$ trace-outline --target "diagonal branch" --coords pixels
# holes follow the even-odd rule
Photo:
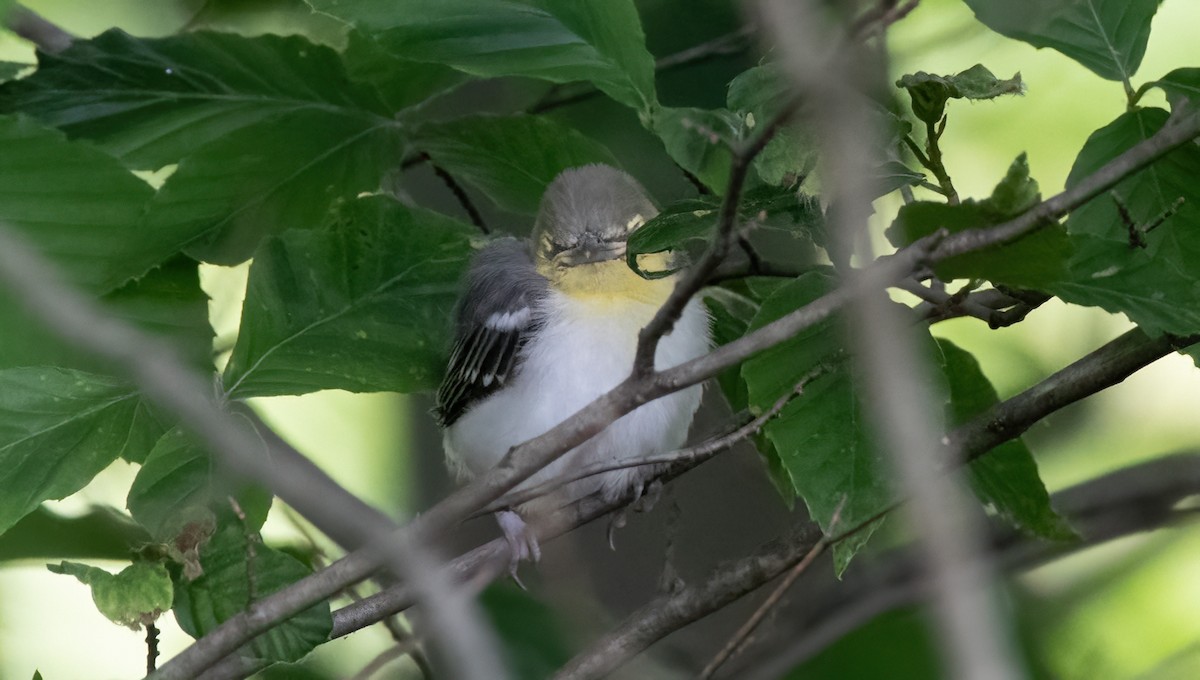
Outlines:
[[[114,372],[134,382],[145,396],[179,419],[180,423],[197,435],[218,462],[240,476],[264,485],[330,536],[348,547],[365,547],[371,564],[385,566],[410,583],[421,600],[438,605],[430,608],[430,628],[439,643],[471,650],[462,658],[451,658],[451,666],[459,677],[492,678],[500,661],[495,645],[466,595],[452,587],[424,543],[412,536],[396,541],[383,540],[394,532],[392,522],[336,483],[300,454],[273,437],[261,437],[240,418],[231,417],[211,395],[211,385],[182,363],[171,347],[102,312],[95,302],[67,286],[49,263],[14,232],[0,226],[0,279],[31,316],[70,345],[105,361]],[[209,664],[177,663],[177,657],[150,675],[157,677],[194,677]],[[262,600],[249,606],[249,617],[255,616]],[[342,583],[319,599],[324,599],[348,584]],[[237,650],[237,644],[225,650],[225,654]]]
[[[998,564],[1007,572],[1022,571],[1114,539],[1196,520],[1194,511],[1176,509],[1180,501],[1200,493],[1200,454],[1183,452],[1118,470],[1054,494],[1051,502],[1083,538],[1077,542],[1039,541],[1009,527],[994,525],[988,542]],[[833,587],[810,592],[802,611],[789,611],[789,625],[781,626],[769,640],[763,640],[755,659],[746,658],[727,676],[759,680],[776,678],[805,662],[830,644],[883,612],[921,601],[927,589],[927,578],[909,550],[902,548],[883,555],[849,574]]]
[[[42,52],[49,54],[55,54],[66,50],[75,39],[73,35],[36,13],[20,5],[16,5],[9,9],[5,22],[6,27],[14,33],[32,43]]]
[[[753,162],[794,114],[799,106],[799,99],[793,99],[785,105],[762,131],[743,148],[733,150],[729,177],[714,236],[711,243],[699,261],[680,278],[668,299],[644,328],[639,331],[638,342],[632,376],[642,378],[653,374],[655,354],[659,342],[663,336],[669,333],[691,299],[708,281],[726,257],[732,241],[736,239],[739,208],[743,191]]]
[[[989,409],[986,413],[956,429],[949,438],[958,443],[965,458],[972,459],[1019,435],[1025,429],[1016,427],[1019,423],[1030,424],[1081,398],[1079,380],[1089,385],[1093,393],[1120,382],[1149,363],[1184,346],[1200,342],[1200,336],[1176,340],[1151,339],[1138,331],[1121,336],[1031,388]],[[672,632],[720,609],[739,597],[761,586],[797,562],[821,537],[814,522],[805,526],[815,532],[804,545],[772,546],[773,555],[784,555],[792,561],[772,573],[756,572],[744,576],[744,580],[731,578],[729,571],[739,572],[736,564],[713,574],[705,583],[692,586],[677,594],[656,598],[632,614],[614,629],[578,656],[556,676],[557,680],[578,680],[602,676]],[[1003,414],[1021,414],[1019,419],[1006,420],[1015,427],[992,433],[992,423]],[[854,527],[839,535],[838,540],[854,533],[860,527]],[[747,560],[755,560],[762,556],[760,552]]]

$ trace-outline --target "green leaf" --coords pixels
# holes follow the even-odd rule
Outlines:
[[[45,500],[63,498],[77,491],[118,457],[145,443],[148,438],[159,436],[165,428],[145,409],[136,391],[116,379],[55,367],[31,367],[0,370],[0,471],[0,534]]]
[[[1050,47],[1070,57],[1104,78],[1128,82],[1140,65],[1149,37],[1151,20],[1162,0],[965,0],[980,21],[999,33],[1028,43],[1039,48]]]
[[[743,136],[751,136],[762,126],[770,124],[783,110],[789,99],[794,96],[793,87],[780,72],[777,64],[764,64],[744,71],[730,82],[727,97],[727,107],[741,119]],[[774,185],[791,185],[811,172],[816,163],[816,140],[800,125],[793,124],[782,127],[754,160],[754,167],[763,182]]]
[[[244,610],[254,601],[279,590],[310,574],[311,570],[293,557],[257,542],[248,547],[246,536],[239,526],[229,526],[219,532],[202,548],[200,558],[203,574],[191,582],[182,576],[176,578],[174,611],[180,627],[194,638],[200,638],[221,623]],[[328,639],[332,624],[328,601],[323,601],[259,636],[239,651],[243,655],[266,661],[296,661]]]
[[[233,264],[247,259],[264,235],[290,228],[310,228],[320,224],[333,201],[376,190],[384,170],[398,163],[401,155],[399,132],[393,124],[348,117],[332,117],[319,109],[297,111],[243,128],[205,146],[182,161],[151,202],[143,228],[152,231],[185,232],[197,237],[186,252],[201,260],[221,264]]]
[[[907,90],[911,98],[913,112],[919,120],[932,124],[937,123],[943,117],[946,103],[949,99],[985,100],[1008,94],[1023,94],[1024,87],[1019,73],[1006,80],[999,79],[980,63],[953,76],[943,76],[920,72],[903,76],[896,82],[897,86]]]
[[[170,342],[185,361],[199,370],[212,371],[212,331],[208,322],[208,298],[199,285],[197,262],[183,256],[177,256],[135,280],[101,297],[98,301],[106,312]],[[21,305],[5,291],[0,290],[0,328],[21,328],[20,333],[0,333],[0,368],[21,366],[50,365],[100,372],[105,368],[103,363],[81,354],[52,333],[43,329],[40,322],[30,317]]]
[[[685,199],[668,206],[631,235],[626,252],[630,266],[652,279],[670,272],[643,271],[637,256],[653,253],[672,251],[699,253],[712,236],[718,222],[722,201],[719,197],[708,195],[693,199]],[[739,206],[740,224],[753,224],[755,230],[778,232],[819,244],[824,244],[824,215],[817,199],[792,187],[761,186],[747,192]]]
[[[1055,512],[1031,452],[1021,439],[1015,439],[1001,445],[971,463],[968,468],[968,477],[977,496],[1012,524],[1035,535],[1054,540],[1070,540],[1078,537],[1062,517]],[[951,426],[959,425],[982,413],[999,401],[997,393],[982,371],[974,356],[947,340],[937,339],[937,357],[948,386],[948,420]]]
[[[1162,89],[1173,107],[1178,100],[1186,100],[1191,102],[1193,107],[1200,105],[1200,68],[1181,68],[1172,71],[1162,78],[1151,84]]]
[[[703,300],[712,320],[713,339],[717,346],[724,345],[743,336],[760,309],[760,301],[723,287],[710,287],[703,291]],[[764,459],[771,480],[789,508],[793,506],[796,494],[790,475],[782,466],[780,457],[770,439],[760,433],[753,438],[755,448]],[[738,364],[718,373],[717,380],[732,411],[738,415],[750,409],[747,386],[741,375],[742,365]],[[768,279],[774,284],[783,285],[784,279]]]
[[[553,609],[536,599],[528,592],[506,584],[496,583],[484,590],[480,597],[481,605],[503,645],[505,659],[512,678],[519,680],[541,680],[550,676],[571,658],[571,649],[566,640],[563,623]]]
[[[1047,290],[1068,303],[1098,307],[1113,313],[1122,313],[1151,335],[1170,333],[1185,335],[1200,332],[1200,290],[1193,275],[1167,268],[1175,263],[1169,259],[1151,257],[1145,251],[1107,240],[1084,235],[1071,238],[1076,253],[1071,259],[1069,276],[1048,286]]]
[[[39,53],[39,69],[27,78],[0,87],[0,112],[24,111],[77,137],[87,138],[135,168],[154,169],[177,161],[209,143],[283,114],[302,111],[319,114],[313,129],[341,119],[377,124],[387,123],[391,112],[369,88],[350,82],[337,52],[297,36],[266,35],[251,37],[204,31],[190,32],[159,39],[140,39],[115,29],[90,40],[77,40],[61,55]]]
[[[26,63],[6,61],[0,61],[0,82],[11,80],[24,70],[33,66]]]
[[[389,110],[398,111],[422,105],[431,99],[454,89],[468,79],[465,74],[445,66],[398,58],[385,50],[374,38],[354,29],[350,32],[347,45],[342,56],[347,72],[351,79],[373,86]]]
[[[827,534],[836,534],[860,525],[885,508],[892,498],[885,465],[860,414],[854,377],[844,361],[807,385],[763,430],[779,458],[779,467],[808,508],[810,515]],[[741,372],[747,386],[751,411],[758,414],[768,409],[781,397],[792,392],[799,380],[840,351],[842,339],[835,325],[826,321],[745,362]],[[835,285],[831,273],[816,270],[784,285],[764,301],[749,329],[757,329],[820,297]],[[835,567],[839,575],[878,526],[877,522],[834,547]]]
[[[1100,307],[1125,314],[1152,335],[1164,332],[1187,334],[1200,332],[1200,290],[1194,284],[1200,276],[1200,187],[1194,179],[1200,175],[1200,146],[1186,145],[1119,183],[1110,194],[1099,196],[1072,213],[1067,224],[1076,251],[1070,262],[1070,273],[1049,290],[1069,302]],[[1129,148],[1153,135],[1167,122],[1168,112],[1154,108],[1129,111],[1091,136],[1078,156],[1067,182],[1069,188]],[[1125,205],[1131,218],[1141,227],[1157,220],[1183,198],[1176,212],[1144,236],[1145,247],[1131,247],[1129,229],[1114,202],[1113,193]]]
[[[731,159],[731,146],[742,137],[742,119],[728,110],[722,109],[709,110],[694,108],[681,108],[663,107],[653,118],[653,131],[659,136],[672,159],[683,168],[694,175],[717,195],[723,194],[728,187]]]
[[[927,177],[922,173],[911,169],[899,161],[889,160],[876,168],[873,179],[875,197],[883,196],[906,186],[915,186]]]
[[[239,337],[223,379],[231,395],[240,397],[303,393],[321,389],[411,392],[435,387],[442,374],[459,280],[468,262],[473,229],[435,213],[406,207],[384,196],[371,196],[345,204],[334,224],[317,231],[290,231],[267,241],[256,255],[250,274]]]
[[[46,565],[51,572],[73,576],[83,583],[90,586],[94,603],[102,614],[115,623],[137,630],[156,621],[162,612],[171,608],[174,594],[171,579],[164,565],[158,562],[135,562],[114,576],[105,570],[79,563],[64,561],[57,565]]]
[[[757,302],[728,289],[719,287],[711,287],[703,290],[703,301],[710,315],[714,343],[718,346],[723,346],[743,336],[760,307]],[[740,375],[740,366],[735,366],[722,371],[718,376],[718,382],[733,412],[737,413],[748,408],[749,404],[746,386]]]
[[[556,82],[588,81],[617,101],[647,114],[655,108],[654,60],[644,46],[644,36],[633,0],[392,0],[306,0],[315,10],[336,16],[373,35],[388,52],[408,60],[444,64],[479,77],[524,76]]]
[[[989,227],[1011,219],[1036,205],[1040,199],[1037,182],[1030,177],[1027,159],[1023,153],[1013,163],[990,197],[979,201],[968,199],[957,205],[919,201],[904,205],[886,234],[894,245],[901,247],[944,228],[951,233]],[[979,278],[1008,285],[1043,289],[1062,278],[1071,247],[1064,231],[1056,225],[1048,225],[1012,243],[947,259],[934,267],[935,271],[944,281],[957,278],[974,279]]]
[[[108,506],[93,506],[85,514],[70,517],[57,514],[42,505],[19,521],[0,537],[0,561],[26,560],[33,558],[74,558],[118,560],[130,558],[133,548],[151,542],[151,537],[127,516]]]
[[[411,142],[457,179],[477,187],[499,206],[515,212],[534,213],[548,184],[565,169],[595,163],[619,166],[618,161],[605,147],[572,128],[551,119],[524,115],[502,116],[479,115],[420,126]]]
[[[122,167],[118,161],[85,144],[68,142],[61,132],[47,129],[24,117],[0,115],[0,222],[18,230],[61,268],[68,281],[98,295],[111,290],[169,258],[192,237],[188,234],[166,230],[146,231],[137,223],[146,203],[153,195],[153,189]]]
[[[243,485],[222,474],[206,450],[191,436],[177,428],[165,434],[148,454],[130,488],[126,503],[134,519],[159,542],[170,542],[192,521],[211,521],[215,514],[230,515],[230,498],[235,498],[245,517],[245,530],[257,531],[265,521],[271,504],[271,495],[257,487]]]

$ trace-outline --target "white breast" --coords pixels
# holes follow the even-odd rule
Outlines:
[[[511,447],[540,435],[616,386],[631,373],[638,332],[656,312],[657,306],[640,303],[605,304],[584,302],[554,291],[544,304],[545,322],[540,332],[525,346],[520,371],[504,388],[472,407],[446,431],[444,441],[448,460],[460,476],[473,477],[494,466]],[[603,461],[626,461],[682,447],[692,418],[700,402],[701,386],[694,386],[639,407],[526,482],[524,486],[539,484],[568,470]],[[672,332],[663,338],[656,351],[656,367],[663,370],[707,353],[710,346],[709,320],[702,305],[693,299]],[[602,489],[609,498],[646,479],[652,470],[631,468],[594,476],[566,487],[567,500],[574,500]]]

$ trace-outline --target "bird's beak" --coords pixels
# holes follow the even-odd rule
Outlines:
[[[626,251],[626,241],[596,241],[588,240],[575,247],[558,253],[554,258],[555,264],[561,264],[567,266],[575,266],[585,264],[605,262],[624,258]]]

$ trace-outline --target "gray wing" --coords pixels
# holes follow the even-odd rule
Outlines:
[[[495,241],[476,255],[468,272],[466,293],[459,305],[455,342],[445,377],[438,391],[435,412],[442,427],[449,427],[474,403],[500,388],[519,368],[521,348],[540,322],[540,304],[548,289],[548,282],[536,270],[525,243],[514,239]]]

